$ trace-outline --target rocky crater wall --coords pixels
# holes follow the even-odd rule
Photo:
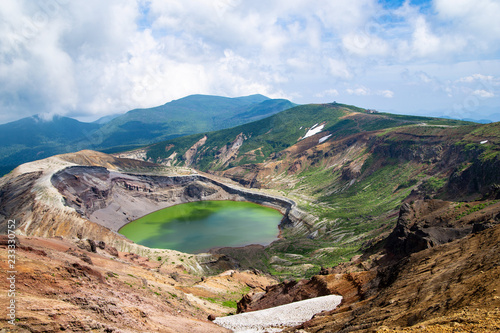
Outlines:
[[[61,194],[64,198],[66,205],[73,208],[84,217],[93,222],[106,227],[115,232],[128,223],[154,211],[183,203],[205,200],[223,200],[246,201],[259,204],[279,210],[284,216],[279,227],[295,227],[302,224],[306,214],[298,210],[294,202],[290,200],[232,186],[202,175],[174,176],[160,176],[128,174],[111,171],[103,167],[81,166],[75,166],[66,168],[54,174],[51,179],[51,183]]]

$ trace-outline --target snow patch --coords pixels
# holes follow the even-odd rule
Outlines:
[[[320,143],[320,144],[329,139],[332,135],[332,134],[325,136],[321,138],[320,138],[318,143]]]
[[[488,142],[488,140],[484,140],[486,141],[481,141],[480,144],[484,144]]]
[[[316,124],[312,127],[311,127],[303,138],[304,139],[306,138],[314,135],[321,132],[323,130],[324,126],[325,125],[316,126],[319,124]]]
[[[268,309],[244,313],[226,317],[218,317],[213,321],[218,325],[230,329],[237,333],[281,332],[284,328],[283,326],[289,327],[298,325],[312,318],[312,316],[323,311],[330,311],[336,308],[342,302],[342,296],[330,295],[294,302],[289,304],[283,305]]]

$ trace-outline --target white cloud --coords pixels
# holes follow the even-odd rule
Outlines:
[[[478,96],[482,98],[490,98],[495,97],[495,94],[493,92],[480,89],[472,92],[472,94]]]
[[[369,95],[370,93],[369,89],[365,87],[360,87],[358,88],[352,89],[350,88],[346,89],[346,92],[351,95],[364,96]]]
[[[379,37],[365,34],[366,33],[359,33],[357,34],[349,34],[343,37],[342,42],[345,49],[350,53],[365,57],[368,56],[383,56],[387,55],[390,49],[388,42]]]
[[[394,92],[390,90],[382,90],[384,91],[379,91],[377,94],[382,96],[386,98],[393,98],[394,96]]]
[[[472,32],[484,33],[483,38],[490,38],[498,40],[500,37],[500,23],[498,19],[498,15],[500,12],[500,3],[495,0],[435,0],[434,3],[436,9],[441,17],[449,20],[456,24],[460,24],[464,30],[473,30]]]
[[[463,77],[457,80],[457,82],[470,83],[472,83],[478,81],[491,81],[495,78],[494,77],[490,75],[475,74],[465,77]]]
[[[413,50],[417,55],[422,57],[425,56],[432,55],[439,51],[441,47],[440,39],[432,33],[431,29],[426,21],[424,17],[419,17],[416,21],[415,25],[415,29],[413,33]]]
[[[348,79],[352,77],[352,75],[349,70],[346,62],[339,60],[331,58],[327,60],[327,64],[330,76],[331,75],[337,78]]]
[[[0,9],[0,87],[0,123],[37,113],[76,115],[88,119],[140,107],[155,106],[193,93],[216,94],[230,96],[260,93],[273,97],[297,98],[296,102],[314,102],[318,98],[338,97],[356,105],[359,97],[375,108],[407,109],[406,103],[450,103],[449,98],[472,93],[484,103],[497,103],[499,78],[500,27],[497,19],[500,3],[494,0],[434,0],[432,10],[424,11],[407,1],[399,8],[385,9],[375,0],[340,0],[336,1],[304,0],[287,1],[283,0],[204,0],[194,1],[170,0],[88,1],[48,0],[41,2],[22,0],[4,0]],[[464,71],[460,69],[466,60],[477,64]],[[412,73],[411,79],[404,79],[399,74],[405,69]],[[433,66],[433,70],[418,70],[419,64]],[[433,94],[427,98],[414,98],[420,94]]]
[[[485,55],[499,50],[500,32],[500,20],[498,19],[500,11],[500,2],[493,0],[435,0],[433,3],[438,14],[438,18],[446,23],[450,33],[466,38],[467,42],[462,49],[468,53],[473,53]]]

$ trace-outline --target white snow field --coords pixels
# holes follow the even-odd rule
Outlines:
[[[323,129],[325,125],[323,124],[319,126],[316,126],[319,124],[315,124],[311,129],[310,128],[303,138],[304,139],[308,137],[309,137],[321,132]]]
[[[342,296],[334,295],[328,295],[295,302],[288,304],[268,309],[245,313],[224,317],[219,317],[214,320],[214,323],[238,333],[252,333],[275,332],[281,332],[284,328],[298,325],[312,318],[312,316],[323,311],[329,311],[334,309],[342,302]]]
[[[329,139],[332,135],[332,134],[325,136],[319,139],[318,143],[320,144],[324,142]]]

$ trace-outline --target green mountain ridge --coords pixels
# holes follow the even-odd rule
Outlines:
[[[191,95],[154,108],[132,110],[122,115],[115,117],[109,117],[93,123],[85,123],[71,118],[56,116],[51,120],[44,120],[38,116],[29,117],[11,123],[0,125],[0,137],[3,143],[0,149],[0,171],[4,174],[20,164],[58,154],[85,149],[90,149],[111,152],[134,148],[167,139],[200,132],[222,129],[265,117],[294,106],[290,101],[279,99],[270,99],[262,95],[255,95],[233,98],[203,95]]]
[[[95,145],[94,149],[105,149],[111,147],[124,147],[133,145],[138,146],[171,138],[202,132],[231,127],[252,120],[252,112],[256,113],[253,117],[259,119],[294,106],[294,104],[286,100],[273,100],[261,95],[253,95],[245,97],[232,98],[200,95],[194,95],[173,101],[161,106],[149,109],[138,109],[130,111],[124,115],[110,121],[99,130],[103,138],[102,142]],[[135,137],[134,141],[127,139],[131,136]],[[256,112],[256,108],[261,108],[260,113]]]
[[[214,161],[219,150],[230,146],[240,133],[246,138],[238,152],[238,157],[243,157],[246,153],[257,150],[261,151],[252,162],[262,162],[267,158],[295,144],[315,125],[324,126],[322,132],[324,137],[330,135],[329,140],[357,133],[401,126],[406,126],[424,123],[431,126],[438,125],[452,126],[469,124],[473,123],[447,119],[379,113],[369,114],[367,110],[353,106],[336,103],[332,104],[314,104],[298,106],[279,113],[273,116],[251,123],[212,133],[202,133],[158,143],[148,148],[148,158],[152,161],[163,161],[175,151],[179,157],[173,164],[184,164],[182,156],[198,141],[206,135],[207,141],[199,152],[196,161],[193,166],[203,171],[215,168],[209,165]],[[230,166],[235,166],[245,164],[246,160],[237,158]],[[345,118],[351,114],[358,114],[361,116]]]

